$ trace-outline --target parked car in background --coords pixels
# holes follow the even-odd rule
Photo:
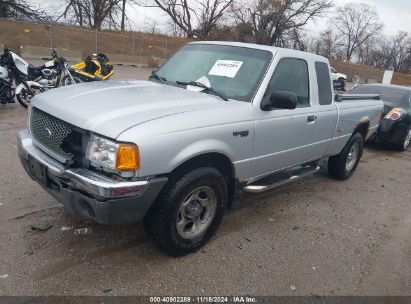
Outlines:
[[[332,67],[330,67],[331,76],[331,80],[333,81],[337,81],[341,82],[342,81],[346,81],[347,79],[347,75],[340,73],[334,68]]]
[[[407,87],[392,85],[370,84],[358,86],[348,93],[351,94],[381,94],[384,105],[384,109],[380,125],[376,133],[372,138],[372,140],[384,143],[393,144],[399,151],[405,151],[409,147],[411,140],[411,88]]]
[[[36,96],[31,104],[27,128],[18,134],[19,156],[28,174],[73,214],[96,222],[108,224],[121,224],[138,221],[144,218],[145,229],[160,249],[175,257],[197,250],[209,240],[219,226],[226,208],[230,208],[236,190],[259,193],[317,172],[322,161],[327,158],[329,175],[340,180],[348,179],[354,172],[362,155],[364,142],[377,129],[383,105],[379,95],[336,95],[334,100],[327,58],[309,53],[260,45],[225,42],[195,42],[183,47],[150,76],[151,81],[122,81],[96,82],[57,89]]]

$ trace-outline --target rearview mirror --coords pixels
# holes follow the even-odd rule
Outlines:
[[[297,106],[297,97],[294,93],[286,91],[276,91],[271,94],[270,98],[263,102],[261,106],[262,110],[267,111],[275,109],[295,109]]]

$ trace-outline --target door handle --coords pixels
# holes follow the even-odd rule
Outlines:
[[[307,117],[307,122],[310,123],[315,122],[317,120],[317,116],[313,115]]]

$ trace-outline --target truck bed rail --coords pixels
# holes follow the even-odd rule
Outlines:
[[[347,100],[351,100],[349,101],[356,100],[381,100],[381,95],[377,94],[336,94],[334,99],[336,103],[337,102],[341,102]]]

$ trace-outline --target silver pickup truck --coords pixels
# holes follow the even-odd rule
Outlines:
[[[144,218],[145,228],[160,249],[174,256],[186,254],[195,250],[207,242],[219,226],[226,208],[230,208],[236,191],[259,193],[319,171],[319,163],[328,159],[328,169],[330,176],[343,181],[353,173],[362,155],[364,142],[378,127],[383,105],[378,95],[333,95],[329,64],[323,57],[303,52],[260,45],[219,42],[195,42],[185,46],[152,74],[149,81],[116,81],[81,84],[48,91],[35,97],[29,109],[28,128],[18,134],[19,155],[26,172],[73,214],[99,223],[110,224],[137,222]]]

